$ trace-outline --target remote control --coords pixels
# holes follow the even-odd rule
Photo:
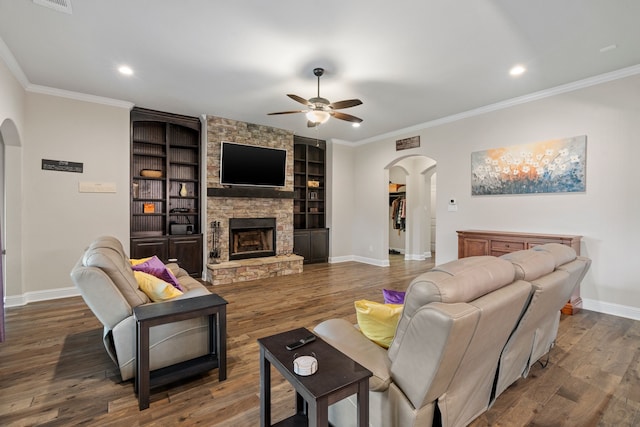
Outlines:
[[[308,343],[312,342],[316,340],[316,336],[314,335],[310,335],[306,337],[301,339],[300,340],[290,344],[286,345],[286,349],[289,350],[293,350],[299,348]]]

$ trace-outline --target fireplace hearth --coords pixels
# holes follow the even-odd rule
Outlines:
[[[276,218],[229,218],[229,260],[234,260],[272,256],[276,255]]]

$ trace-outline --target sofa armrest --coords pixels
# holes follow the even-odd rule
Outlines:
[[[331,319],[321,323],[314,328],[315,333],[328,343],[361,365],[370,370],[373,374],[369,381],[369,388],[373,391],[383,391],[387,389],[391,381],[391,363],[387,355],[387,351],[367,338],[349,322],[343,319]]]
[[[110,330],[123,320],[132,315],[132,308],[113,282],[102,269],[94,267],[86,267],[77,262],[70,275],[74,284],[79,290],[85,302],[103,325]]]
[[[164,265],[171,271],[171,273],[178,278],[178,279],[183,276],[188,276],[188,273],[183,269],[176,263],[169,263]]]

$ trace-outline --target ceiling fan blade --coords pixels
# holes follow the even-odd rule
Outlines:
[[[336,102],[329,104],[329,107],[333,108],[334,110],[348,108],[363,104],[362,103],[362,101],[358,99],[348,99],[350,100],[345,100]]]
[[[292,94],[287,94],[287,96],[296,101],[304,105],[308,106],[313,107],[313,103],[312,105],[308,100],[296,95]]]
[[[307,121],[307,127],[312,128],[310,127],[315,127],[319,125],[319,123],[311,121]]]
[[[361,123],[363,120],[355,116],[344,113],[333,111],[332,110],[329,114],[334,117],[338,119],[343,120],[354,123]]]
[[[294,110],[296,111],[292,111],[274,112],[266,114],[268,115],[276,115],[287,114],[300,113],[304,113],[308,111],[304,110]]]

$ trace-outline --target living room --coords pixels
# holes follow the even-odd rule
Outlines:
[[[521,97],[407,127],[353,142],[327,137],[327,157],[330,198],[326,224],[330,229],[330,265],[353,261],[380,266],[388,262],[387,209],[388,168],[405,156],[425,156],[437,162],[437,197],[436,264],[457,259],[457,231],[467,229],[500,230],[582,235],[581,253],[594,261],[580,288],[584,309],[640,320],[640,293],[634,265],[625,262],[639,252],[632,243],[640,233],[637,218],[640,212],[636,186],[638,172],[634,162],[638,157],[640,65],[633,65]],[[25,74],[5,42],[0,42],[0,132],[4,149],[4,245],[5,303],[8,307],[78,295],[68,273],[86,245],[99,235],[112,235],[127,243],[129,239],[130,102],[98,97],[33,83]],[[587,135],[587,192],[572,194],[484,197],[470,195],[470,154],[481,150],[579,135]],[[57,173],[41,170],[41,160],[53,158],[84,163],[83,177],[70,173]],[[78,193],[78,180],[114,183],[116,193]],[[395,140],[420,136],[420,147],[396,152]],[[457,199],[458,211],[448,211],[447,200]]]

